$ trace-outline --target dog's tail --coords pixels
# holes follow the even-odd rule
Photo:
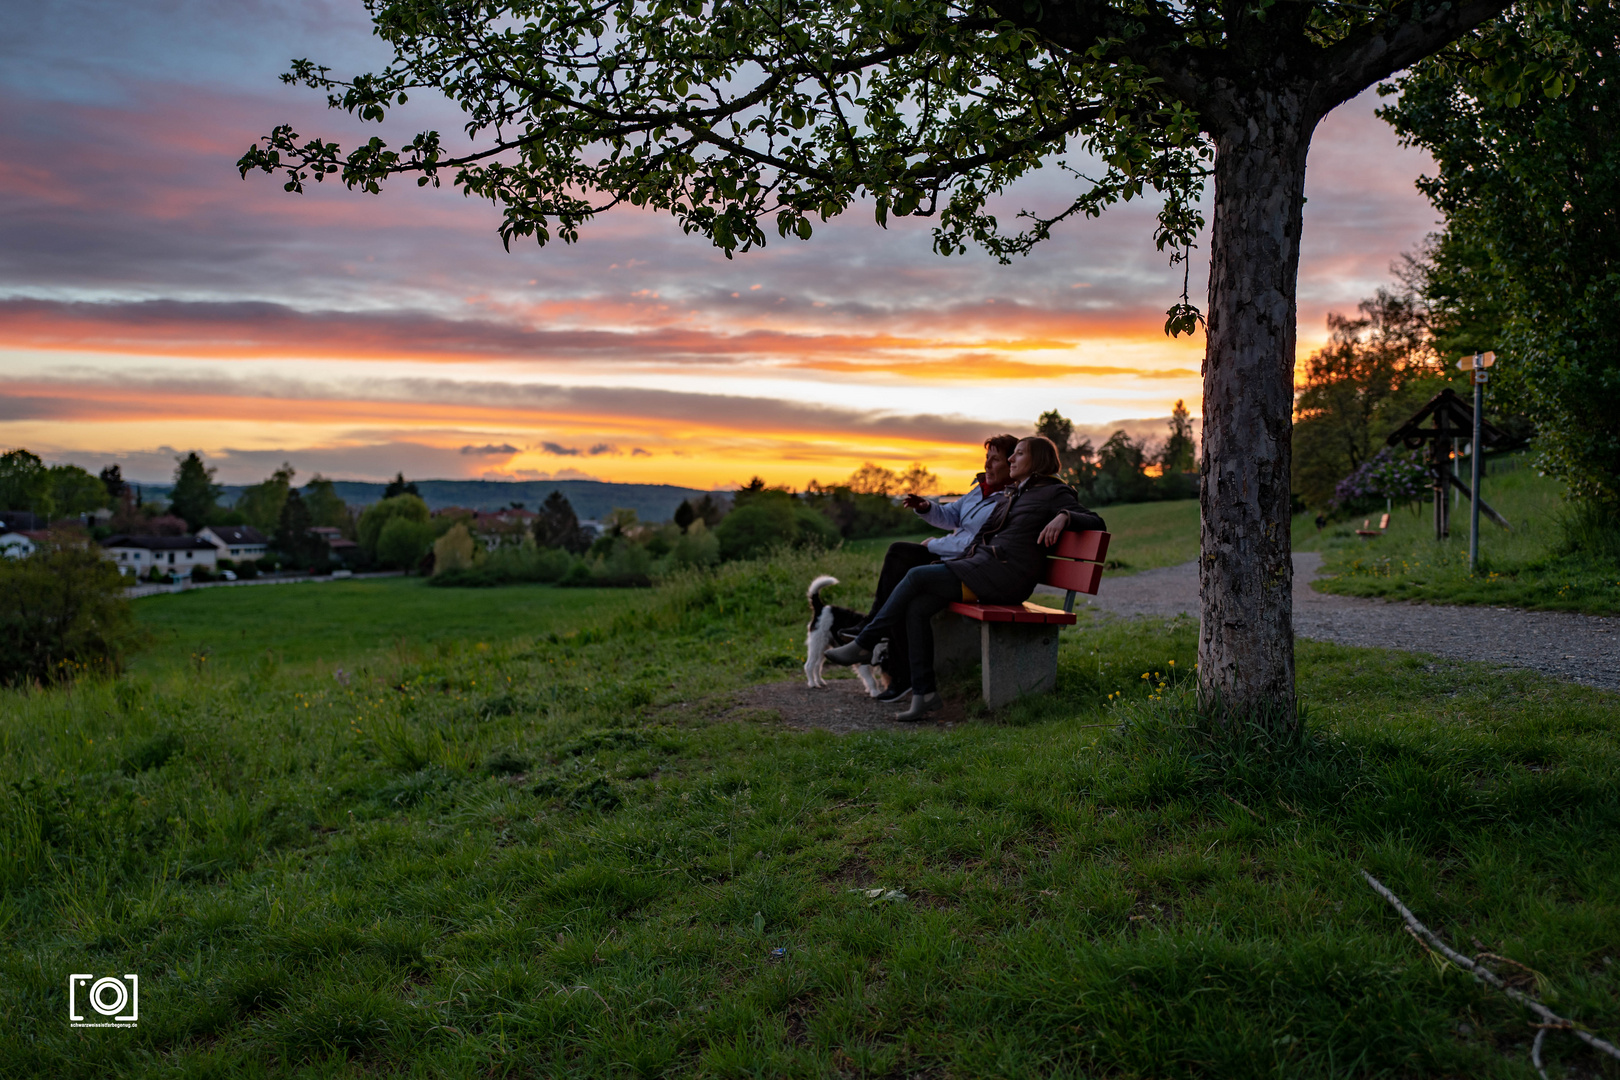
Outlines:
[[[819,599],[819,592],[826,587],[839,584],[838,579],[829,575],[819,575],[811,582],[807,592],[807,597],[812,600]]]

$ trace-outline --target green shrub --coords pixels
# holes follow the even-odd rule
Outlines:
[[[397,516],[387,520],[376,539],[375,556],[381,565],[413,571],[434,542],[435,531],[432,525],[426,521],[418,521],[402,516]],[[399,496],[400,500],[413,497]]]
[[[696,519],[689,525],[688,530],[675,541],[669,557],[672,566],[682,569],[711,567],[720,560],[720,543],[715,533],[707,528],[701,519]]]
[[[380,547],[383,533],[389,524],[396,520],[418,523],[427,523],[430,517],[427,505],[421,498],[413,494],[403,494],[381,500],[365,509],[360,518],[357,527],[357,540],[366,557],[382,559]],[[435,534],[430,531],[428,541],[432,540]]]
[[[27,558],[0,560],[0,684],[65,681],[85,672],[115,672],[121,669],[125,653],[136,641],[135,626],[123,582],[115,566],[94,547],[67,546],[42,550]]]
[[[498,547],[475,567],[436,572],[430,583],[438,587],[488,587],[524,583],[552,583],[561,580],[578,561],[564,549],[540,547],[532,543]]]
[[[479,560],[480,548],[465,523],[458,522],[433,543],[435,576],[446,572],[471,570]]]
[[[838,529],[828,518],[784,493],[778,498],[764,497],[777,493],[765,492],[727,516],[715,530],[721,558],[728,561],[758,557],[773,548],[817,546],[828,548],[837,546],[841,539]]]
[[[647,549],[623,537],[615,537],[606,554],[589,562],[590,577],[587,583],[600,586],[650,586],[653,570],[653,559]]]

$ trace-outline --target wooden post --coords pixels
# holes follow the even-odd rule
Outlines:
[[[1474,409],[1471,451],[1471,525],[1469,547],[1469,570],[1471,575],[1476,571],[1478,560],[1482,470],[1482,428],[1483,388],[1488,374],[1482,362],[1482,354],[1476,353],[1472,375],[1474,394]]]
[[[1450,488],[1451,466],[1449,450],[1450,440],[1443,414],[1439,419],[1441,432],[1433,441],[1433,453],[1435,464],[1435,537],[1438,542],[1449,538],[1449,515],[1451,496]]]

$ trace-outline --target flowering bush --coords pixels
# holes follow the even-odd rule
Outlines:
[[[1358,504],[1376,500],[1407,502],[1421,500],[1430,490],[1433,481],[1420,451],[1385,447],[1337,484],[1332,505],[1335,510],[1346,509]]]

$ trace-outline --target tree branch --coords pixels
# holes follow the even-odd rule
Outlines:
[[[1397,7],[1388,22],[1371,23],[1339,43],[1320,50],[1317,69],[1330,73],[1313,90],[1311,103],[1317,116],[1322,116],[1371,85],[1411,65],[1502,13],[1511,6],[1511,0],[1466,0],[1453,4],[1442,4],[1429,16],[1416,18],[1421,5],[1414,0]]]
[[[1569,1030],[1593,1048],[1620,1060],[1620,1048],[1586,1031],[1575,1023],[1554,1013],[1537,999],[1507,984],[1493,972],[1451,949],[1432,931],[1419,921],[1395,894],[1370,874],[1363,870],[1362,875],[1369,885],[1396,909],[1413,935],[1427,941],[1448,960],[1480,981],[1502,992],[1531,1011],[1549,1027]]]

